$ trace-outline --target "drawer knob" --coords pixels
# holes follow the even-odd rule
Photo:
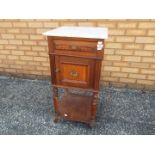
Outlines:
[[[69,47],[71,48],[69,49],[76,50],[78,49],[78,46],[74,45],[70,45]]]
[[[70,75],[73,77],[78,77],[79,75],[79,73],[77,71],[73,70],[70,72]]]

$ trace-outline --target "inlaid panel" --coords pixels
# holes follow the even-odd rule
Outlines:
[[[85,59],[71,57],[63,56],[56,56],[56,68],[57,84],[62,85],[73,86],[77,87],[76,86],[84,88],[92,88],[93,86],[93,78],[92,78],[94,70],[94,61]]]

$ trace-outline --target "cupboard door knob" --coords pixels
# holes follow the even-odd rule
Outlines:
[[[61,70],[58,68],[56,68],[55,71],[57,73]]]
[[[69,115],[65,113],[64,116],[67,117]]]

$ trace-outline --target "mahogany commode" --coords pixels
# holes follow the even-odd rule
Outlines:
[[[108,36],[106,28],[101,28],[95,27],[97,28],[87,27],[61,27],[44,33],[42,34],[48,36],[48,42],[50,63],[51,71],[51,80],[53,87],[53,94],[55,114],[55,123],[61,118],[68,120],[77,121],[81,122],[88,123],[91,127],[95,125],[96,111],[97,107],[97,103],[99,92],[99,87],[101,68],[101,64],[103,59],[104,53],[104,39],[107,39]],[[59,96],[59,88],[63,88],[65,92]]]

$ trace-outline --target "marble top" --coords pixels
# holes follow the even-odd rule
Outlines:
[[[43,35],[48,36],[54,36],[69,37],[85,38],[103,39],[107,39],[108,37],[108,30],[107,28],[99,27],[71,27],[63,26],[43,33]]]

